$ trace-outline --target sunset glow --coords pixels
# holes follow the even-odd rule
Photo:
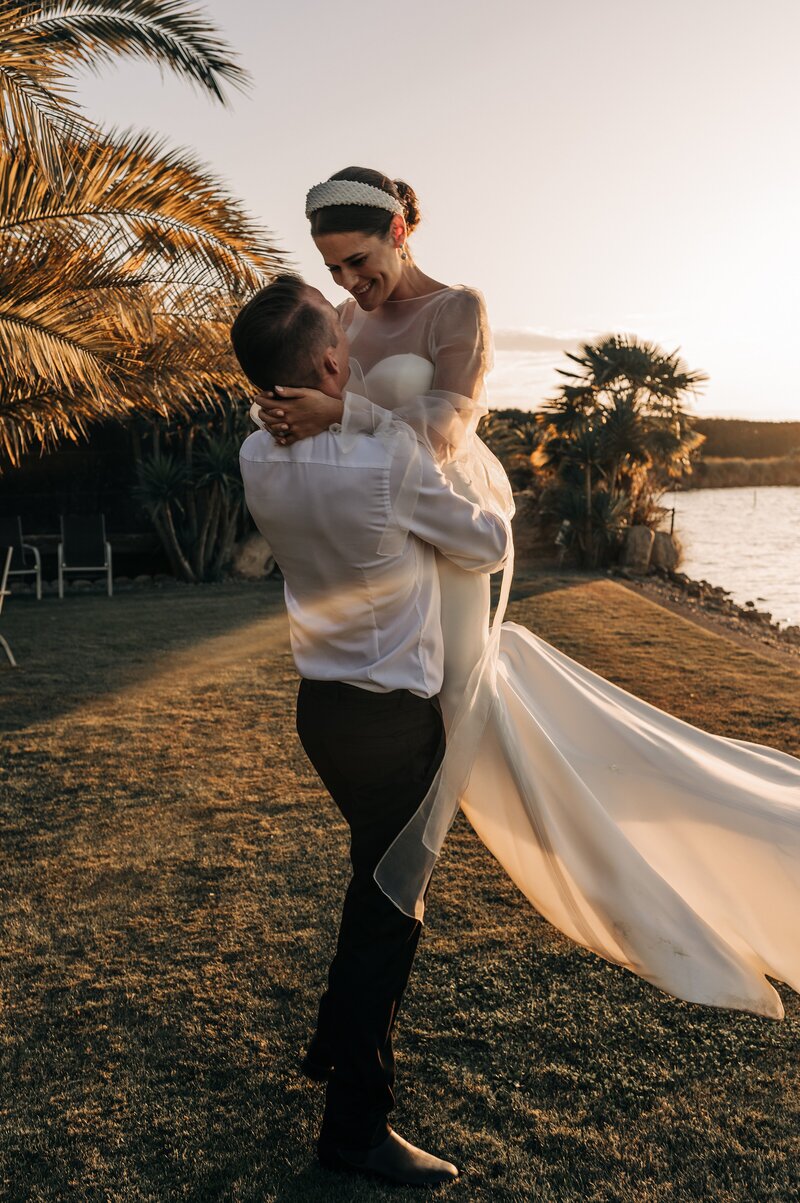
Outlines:
[[[497,367],[490,381],[494,405],[533,405],[552,389],[560,345],[610,331],[636,333],[674,349],[711,377],[698,414],[800,419],[800,392],[793,363],[800,284],[800,238],[797,224],[800,9],[792,0],[767,0],[756,6],[736,0],[673,0],[645,5],[632,0],[546,0],[437,0],[436,5],[411,0],[403,6],[352,0],[324,9],[308,0],[269,6],[250,0],[211,0],[207,8],[255,79],[252,91],[221,112],[174,79],[162,84],[152,67],[128,65],[82,81],[79,96],[93,115],[109,123],[155,127],[211,162],[277,236],[308,279],[338,301],[309,237],[302,206],[307,188],[348,163],[366,164],[408,179],[419,193],[425,216],[413,248],[423,269],[447,283],[468,283],[483,290],[498,339]]]

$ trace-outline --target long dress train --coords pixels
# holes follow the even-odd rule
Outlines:
[[[785,1012],[767,974],[800,991],[800,760],[773,749],[706,733],[615,687],[517,624],[502,622],[512,570],[508,565],[490,634],[488,580],[440,560],[445,663],[443,707],[448,733],[446,758],[427,798],[376,868],[376,881],[402,910],[422,918],[425,887],[459,804],[480,838],[539,912],[569,938],[681,999],[780,1018]],[[454,489],[509,516],[509,494],[492,456],[474,433],[482,408],[482,370],[474,374],[469,347],[486,370],[485,319],[478,293],[451,289],[385,307],[381,315],[347,312],[351,345],[358,362],[345,408],[344,433],[370,427],[409,454],[408,428],[441,457]],[[442,363],[455,365],[459,352],[473,386],[458,393]],[[398,495],[398,513],[413,505],[413,472]]]

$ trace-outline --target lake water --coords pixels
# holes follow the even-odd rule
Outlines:
[[[754,601],[758,609],[771,612],[775,622],[800,624],[800,487],[773,487],[703,489],[665,495],[663,504],[675,507],[675,530],[684,545],[684,559],[679,568],[694,579],[705,579],[730,591],[735,602]]]

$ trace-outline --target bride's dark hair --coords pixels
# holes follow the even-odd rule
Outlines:
[[[333,205],[312,212],[310,220],[312,236],[334,233],[356,232],[372,235],[387,236],[393,214],[385,209],[364,205]],[[379,188],[400,201],[403,207],[408,232],[410,235],[420,222],[419,204],[413,188],[403,180],[393,180],[379,172],[372,169],[351,166],[332,175],[329,179],[360,182]]]

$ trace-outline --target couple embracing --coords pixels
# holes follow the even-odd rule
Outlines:
[[[535,908],[573,940],[682,999],[780,1018],[783,1004],[766,974],[800,988],[800,942],[796,923],[781,921],[800,904],[800,761],[776,750],[713,736],[671,717],[589,672],[523,628],[502,621],[511,576],[511,491],[502,468],[475,431],[486,409],[484,379],[492,356],[483,298],[472,288],[442,285],[417,267],[407,244],[420,215],[410,186],[367,169],[349,168],[310,190],[306,207],[313,238],[335,282],[351,295],[338,310],[296,277],[281,277],[249,301],[232,326],[233,346],[245,374],[262,393],[258,430],[241,447],[246,503],[282,568],[294,658],[300,675],[296,725],[305,751],[350,828],[352,877],[345,897],[337,946],[303,1069],[327,1088],[317,1154],[323,1164],[420,1186],[456,1179],[457,1167],[406,1142],[387,1121],[394,1102],[393,1028],[418,943],[428,887],[441,844],[459,808]],[[489,627],[489,576],[503,568],[500,603]]]

